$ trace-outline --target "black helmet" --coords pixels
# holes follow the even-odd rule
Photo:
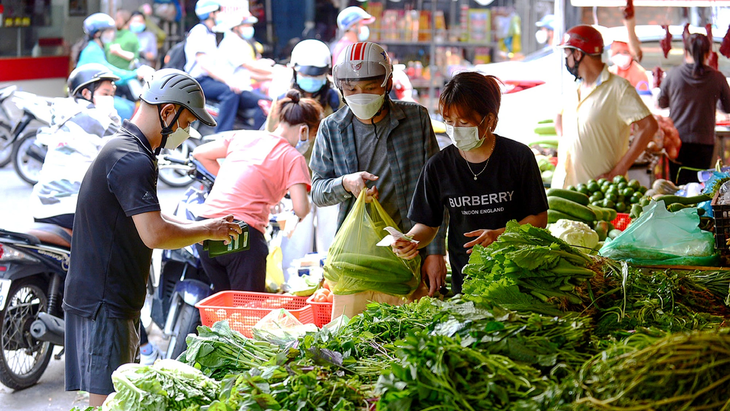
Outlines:
[[[95,83],[105,81],[117,81],[121,79],[112,73],[110,69],[99,63],[89,63],[80,66],[73,70],[70,75],[67,82],[69,95],[73,97],[82,97],[81,92],[86,88]],[[91,90],[93,95],[93,86]]]
[[[175,69],[162,69],[155,72],[149,80],[145,81],[144,89],[140,97],[144,102],[153,105],[167,104],[169,103],[181,105],[187,109],[199,120],[203,123],[209,126],[216,126],[216,122],[209,113],[205,110],[205,98],[201,87],[197,81],[185,72]]]
[[[113,18],[107,14],[103,13],[94,13],[86,18],[83,23],[83,29],[89,38],[93,38],[96,33],[108,29],[116,29],[116,24]]]

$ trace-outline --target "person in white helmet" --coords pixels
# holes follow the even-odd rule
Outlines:
[[[380,203],[402,232],[410,230],[415,224],[407,217],[419,175],[428,158],[440,152],[427,110],[415,102],[391,101],[388,95],[392,87],[392,64],[386,51],[376,43],[367,42],[354,44],[346,48],[333,70],[334,83],[342,92],[348,106],[325,118],[316,138],[310,165],[313,175],[312,200],[318,206],[341,205],[337,221],[340,227],[362,189],[367,191],[369,195],[378,196]],[[424,251],[422,273],[431,287],[429,292],[432,296],[436,291],[435,284],[442,284],[446,274],[445,259],[444,229],[440,231],[436,238]]]
[[[185,71],[199,82],[207,99],[215,100],[220,103],[220,109],[217,121],[216,132],[232,130],[239,106],[239,96],[235,91],[235,86],[231,86],[226,83],[228,73],[218,59],[216,34],[213,30],[217,24],[222,23],[224,17],[221,10],[221,2],[217,0],[199,0],[195,7],[195,12],[201,22],[194,26],[189,32],[185,46],[185,52],[186,60]]]
[[[346,8],[339,13],[337,19],[337,25],[340,32],[340,37],[332,46],[332,55],[333,61],[337,62],[341,53],[349,46],[357,42],[364,42],[368,40],[370,33],[368,25],[372,24],[376,19],[358,6],[352,6]]]
[[[326,44],[318,40],[309,39],[301,41],[293,48],[289,64],[292,68],[292,76],[290,88],[299,91],[302,96],[315,99],[323,108],[323,117],[327,117],[345,105],[340,94],[329,79],[332,64],[330,51]],[[334,239],[338,210],[337,206],[322,207],[312,206],[309,214],[299,222],[290,237],[284,237],[281,244],[283,257],[282,264],[285,273],[293,260],[313,251],[326,252]],[[273,104],[266,122],[266,130],[270,132],[276,129],[278,122],[276,114],[280,103],[286,95],[282,95]],[[312,145],[302,140],[303,145],[299,147],[308,164],[312,151]]]

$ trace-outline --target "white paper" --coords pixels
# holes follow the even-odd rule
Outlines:
[[[375,245],[389,247],[399,239],[402,239],[418,244],[418,241],[413,240],[411,237],[407,236],[402,233],[398,229],[389,226],[384,229],[390,234],[386,236],[380,241]]]

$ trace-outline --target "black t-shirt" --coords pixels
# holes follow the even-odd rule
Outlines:
[[[469,257],[463,245],[476,238],[464,237],[464,233],[480,229],[498,229],[504,227],[509,220],[520,220],[528,216],[542,213],[548,209],[546,194],[539,169],[532,151],[522,143],[495,135],[495,147],[488,163],[470,163],[471,171],[455,146],[449,145],[427,162],[419,178],[409,213],[409,219],[433,227],[438,227],[442,224],[444,208],[448,209],[449,219],[448,250],[456,292],[460,292],[462,279],[461,272]],[[479,173],[484,170],[474,181],[474,173]]]
[[[65,283],[64,309],[77,315],[92,319],[102,303],[106,305],[111,318],[138,318],[144,302],[152,251],[142,242],[131,216],[148,212],[160,211],[156,185],[158,175],[156,158],[147,139],[133,123],[125,122],[121,131],[105,145],[90,166],[80,186],[74,225],[70,268]]]

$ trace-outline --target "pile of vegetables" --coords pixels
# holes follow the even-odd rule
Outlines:
[[[614,177],[611,181],[604,178],[596,180],[592,179],[585,183],[567,187],[568,190],[581,193],[589,197],[589,204],[598,207],[611,209],[621,213],[628,212],[631,205],[639,202],[648,189],[640,184],[638,180],[633,179],[629,181],[622,175]]]
[[[728,406],[729,388],[730,339],[727,326],[730,315],[730,270],[697,271],[643,268],[588,254],[551,235],[548,230],[510,222],[502,236],[488,247],[476,246],[465,269],[464,294],[444,301],[428,297],[398,307],[374,302],[361,314],[305,336],[284,347],[244,338],[222,321],[211,327],[199,327],[199,336],[188,336],[188,349],[180,358],[196,386],[183,381],[178,389],[163,392],[156,388],[165,384],[154,372],[138,382],[119,387],[114,399],[149,397],[134,410],[160,409],[177,400],[190,410],[203,408],[212,411],[287,409],[292,410],[436,410],[578,410],[587,409],[638,410],[721,409]]]

